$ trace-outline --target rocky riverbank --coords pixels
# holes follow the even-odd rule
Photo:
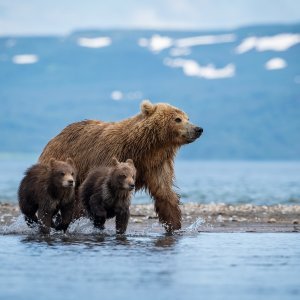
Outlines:
[[[183,225],[183,229],[194,229],[201,232],[300,232],[300,205],[286,205],[260,206],[249,204],[238,205],[216,204],[204,204],[188,203],[181,205]],[[156,231],[164,231],[158,224],[158,220],[153,208],[153,204],[144,204],[140,205],[131,205],[131,215],[129,228],[133,230],[144,230],[147,228],[155,228]],[[10,225],[20,214],[18,206],[6,203],[0,203],[0,226]]]

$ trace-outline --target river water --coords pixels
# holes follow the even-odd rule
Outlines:
[[[284,204],[300,204],[300,162],[283,162],[223,161],[185,161],[179,160],[175,162],[176,172],[176,184],[182,202],[215,203],[228,203],[232,204],[245,203],[249,203],[261,205]],[[19,183],[26,169],[37,161],[37,155],[0,155],[0,201],[17,203],[17,191]],[[149,203],[152,201],[147,194],[137,192],[132,203]]]
[[[111,234],[77,235],[54,235],[46,237],[35,235],[0,235],[0,299],[37,299],[41,300],[64,299],[164,299],[275,299],[281,300],[300,299],[300,239],[297,233],[286,234],[278,233],[263,234],[253,233],[200,233],[184,232],[171,236],[149,233],[129,233],[125,236],[118,236]]]
[[[19,216],[11,225],[0,227],[0,300],[31,299],[47,300],[58,299],[147,299],[238,299],[276,299],[280,300],[300,299],[300,239],[298,233],[199,233],[202,224],[201,220],[172,235],[167,235],[153,228],[136,229],[134,224],[129,224],[129,229],[126,235],[116,235],[113,226],[109,225],[104,232],[96,231],[89,220],[80,220],[71,225],[67,234],[55,233],[44,237],[26,226],[23,217]],[[291,204],[300,204],[300,162],[230,162],[176,161],[177,184],[184,202],[214,203]],[[35,162],[36,156],[0,156],[0,200],[17,204],[17,187],[25,169]],[[133,203],[147,203],[151,201],[146,194],[137,193]]]

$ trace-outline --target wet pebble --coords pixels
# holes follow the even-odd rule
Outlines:
[[[134,223],[143,223],[143,220],[137,218],[133,218],[130,220]]]
[[[222,215],[218,215],[216,219],[216,221],[221,223],[224,222],[224,219]]]

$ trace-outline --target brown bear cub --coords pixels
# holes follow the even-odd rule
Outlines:
[[[20,184],[18,193],[20,210],[25,216],[26,223],[30,227],[38,223],[42,233],[49,233],[51,226],[58,230],[66,230],[72,219],[73,208],[75,197],[74,189],[75,191],[76,172],[73,160],[69,158],[65,162],[56,160],[51,158],[48,165],[44,164],[36,164],[27,170],[23,179]],[[60,211],[61,217],[59,223],[54,225],[53,218]]]
[[[129,209],[131,196],[135,187],[136,171],[133,161],[127,158],[126,162],[120,162],[115,158],[113,158],[113,165],[110,167],[99,167],[91,171],[80,187],[79,192],[79,196],[87,211],[90,218],[93,220],[94,224],[97,228],[104,229],[104,224],[107,219],[116,217],[116,232],[121,234],[126,231],[130,215]]]

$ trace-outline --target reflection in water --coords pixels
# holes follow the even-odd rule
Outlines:
[[[57,233],[49,235],[44,235],[37,233],[27,235],[21,238],[21,242],[25,244],[32,245],[37,244],[51,246],[60,246],[60,247],[76,245],[80,245],[90,249],[97,247],[124,246],[131,248],[132,247],[137,247],[148,248],[152,251],[153,249],[151,245],[158,249],[163,248],[171,248],[178,242],[182,235],[176,234],[168,234],[166,233],[161,235],[153,234],[147,235],[143,234],[127,235],[111,235],[106,233],[102,233],[90,235],[67,234]]]
[[[206,299],[212,298],[225,299],[299,299],[300,291],[299,273],[300,269],[300,240],[297,233],[281,234],[210,233],[182,232],[173,235],[152,233],[130,233],[126,235],[115,235],[108,231],[89,234],[71,233],[63,234],[59,233],[43,236],[35,233],[23,235],[0,235],[0,277],[0,299],[31,299],[33,289],[40,299],[50,300],[55,299],[129,299],[199,299],[201,294]]]
[[[154,243],[154,246],[158,248],[169,248],[173,246],[177,242],[180,237],[180,235],[171,235],[165,234],[164,236],[160,237],[158,237]]]

